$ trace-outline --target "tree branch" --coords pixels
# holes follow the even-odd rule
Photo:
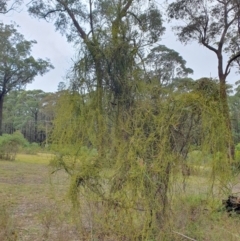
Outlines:
[[[126,16],[127,12],[131,5],[134,0],[128,0],[127,4],[123,7],[119,14],[117,14],[116,18],[113,20],[112,25],[112,38],[115,40],[113,41],[117,41],[117,35],[119,31],[119,23],[124,16]]]
[[[203,35],[201,40],[202,44],[210,50],[216,53],[216,54],[218,53],[216,48],[213,48],[215,47],[209,45],[206,40],[207,39],[206,37],[208,28],[209,18],[207,13],[207,9],[205,7],[204,9],[206,16],[206,21],[204,26],[203,27]],[[200,35],[202,31],[200,29]]]
[[[11,11],[11,10],[15,10],[14,5],[20,4],[21,1],[17,0],[18,1],[14,1],[9,9],[8,9],[4,11],[0,11],[0,14],[5,14]]]
[[[233,61],[240,57],[240,52],[239,52],[233,56],[229,59],[228,63],[225,69],[225,73],[224,73],[226,77],[230,72],[230,66]]]
[[[134,0],[128,0],[127,4],[125,5],[121,11],[120,16],[121,19],[123,17],[126,16],[126,14],[131,5]]]
[[[228,29],[232,24],[235,20],[235,18],[234,18],[226,25],[225,26],[220,39],[218,46],[218,51],[221,52],[222,52],[222,49],[224,42],[225,37],[227,33]]]
[[[206,42],[204,38],[202,38],[202,43],[205,47],[214,52],[217,54],[218,54],[218,53],[217,49],[211,46],[207,43]]]
[[[83,29],[79,24],[75,17],[75,16],[71,10],[69,8],[65,2],[60,0],[57,0],[57,2],[58,2],[62,5],[63,5],[68,14],[72,20],[74,25],[79,33],[81,37],[83,40],[87,40],[87,35]]]
[[[219,0],[217,0],[218,2],[224,4],[224,2]]]
[[[46,19],[49,14],[57,12],[63,12],[67,10],[59,9],[54,9],[56,10],[51,10],[47,12],[47,13],[43,15],[43,18]]]
[[[130,11],[125,12],[131,15],[141,24],[141,20],[132,12]]]
[[[89,0],[90,12],[90,23],[91,31],[89,32],[92,32],[93,37],[94,35],[93,21],[92,8],[92,0]]]

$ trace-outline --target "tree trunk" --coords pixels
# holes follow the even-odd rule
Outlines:
[[[232,132],[231,120],[229,110],[227,95],[226,88],[226,77],[221,77],[220,80],[220,102],[221,108],[226,126],[228,134],[226,142],[227,142],[228,152],[228,154],[229,158],[234,159],[235,155],[235,151]]]
[[[96,93],[97,91],[96,103],[97,101],[96,106],[97,109],[96,114],[97,114],[96,118],[97,126],[98,144],[98,148],[99,156],[101,156],[101,158],[104,154],[104,136],[103,117],[103,75],[101,67],[101,63],[99,59],[95,54],[91,52],[93,56],[95,65],[95,71],[97,79],[97,86]]]
[[[4,97],[2,94],[0,97],[0,135],[4,134],[3,133],[2,127],[3,117],[3,107]]]
[[[38,114],[37,111],[34,115],[34,141],[37,142],[38,142],[37,138],[38,140],[38,125],[37,127],[38,123]]]

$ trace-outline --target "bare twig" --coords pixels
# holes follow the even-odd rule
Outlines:
[[[197,241],[197,240],[189,237],[181,233],[174,231],[172,232],[175,233],[183,237],[184,237],[189,240],[196,241]]]

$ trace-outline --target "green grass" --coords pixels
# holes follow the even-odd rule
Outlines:
[[[103,214],[101,208],[99,210],[99,203],[93,201],[92,203],[82,199],[83,207],[82,212],[84,212],[85,220],[79,220],[77,212],[73,216],[71,202],[67,196],[70,178],[62,171],[51,174],[51,167],[48,165],[53,155],[51,154],[41,153],[36,155],[29,155],[21,154],[17,155],[16,161],[0,161],[0,241],[62,241],[85,240],[92,240],[89,226],[94,220],[91,215]],[[190,238],[200,241],[226,241],[224,240],[236,241],[240,241],[240,216],[235,215],[229,216],[225,211],[221,211],[221,198],[212,199],[209,195],[206,195],[206,184],[210,180],[200,173],[187,177],[185,193],[183,189],[180,176],[175,182],[174,188],[171,191],[170,198],[172,205],[169,215],[168,225],[171,227],[166,234],[166,241],[182,241],[189,240],[184,235]],[[103,241],[114,240],[114,234],[108,234],[109,240],[104,236],[96,240]],[[98,221],[100,225],[102,216],[100,216]],[[239,178],[236,178],[236,183],[239,183]],[[109,169],[106,173],[112,173]]]
[[[66,218],[69,214],[71,210],[71,204],[69,200],[66,196],[68,184],[68,179],[64,172],[60,172],[54,175],[50,175],[51,170],[48,165],[52,155],[48,154],[29,155],[19,154],[16,159],[16,161],[0,161],[0,210],[3,209],[8,211],[9,219],[15,222],[9,227],[0,227],[0,233],[14,229],[17,238],[16,240],[26,241],[39,240],[59,240],[63,237],[67,240],[74,240],[73,230],[76,228],[69,218]],[[61,229],[66,231],[60,238],[59,234]],[[46,231],[51,228],[51,232]],[[1,222],[1,213],[0,215],[0,224]],[[7,241],[11,240],[9,237]]]
[[[43,164],[48,165],[50,161],[53,156],[53,154],[43,153],[39,153],[35,155],[22,154],[18,154],[16,158],[16,162],[25,163],[39,164]]]

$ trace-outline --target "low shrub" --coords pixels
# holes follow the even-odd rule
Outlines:
[[[26,147],[23,148],[23,152],[26,154],[34,155],[38,153],[41,149],[40,145],[38,143],[34,142],[33,143],[29,143]]]
[[[0,137],[0,159],[13,161],[14,160],[15,160],[16,155],[19,151],[21,147],[26,147],[28,144],[28,142],[21,133],[21,132],[18,131],[14,133],[10,135],[11,134],[4,134],[1,136]]]

